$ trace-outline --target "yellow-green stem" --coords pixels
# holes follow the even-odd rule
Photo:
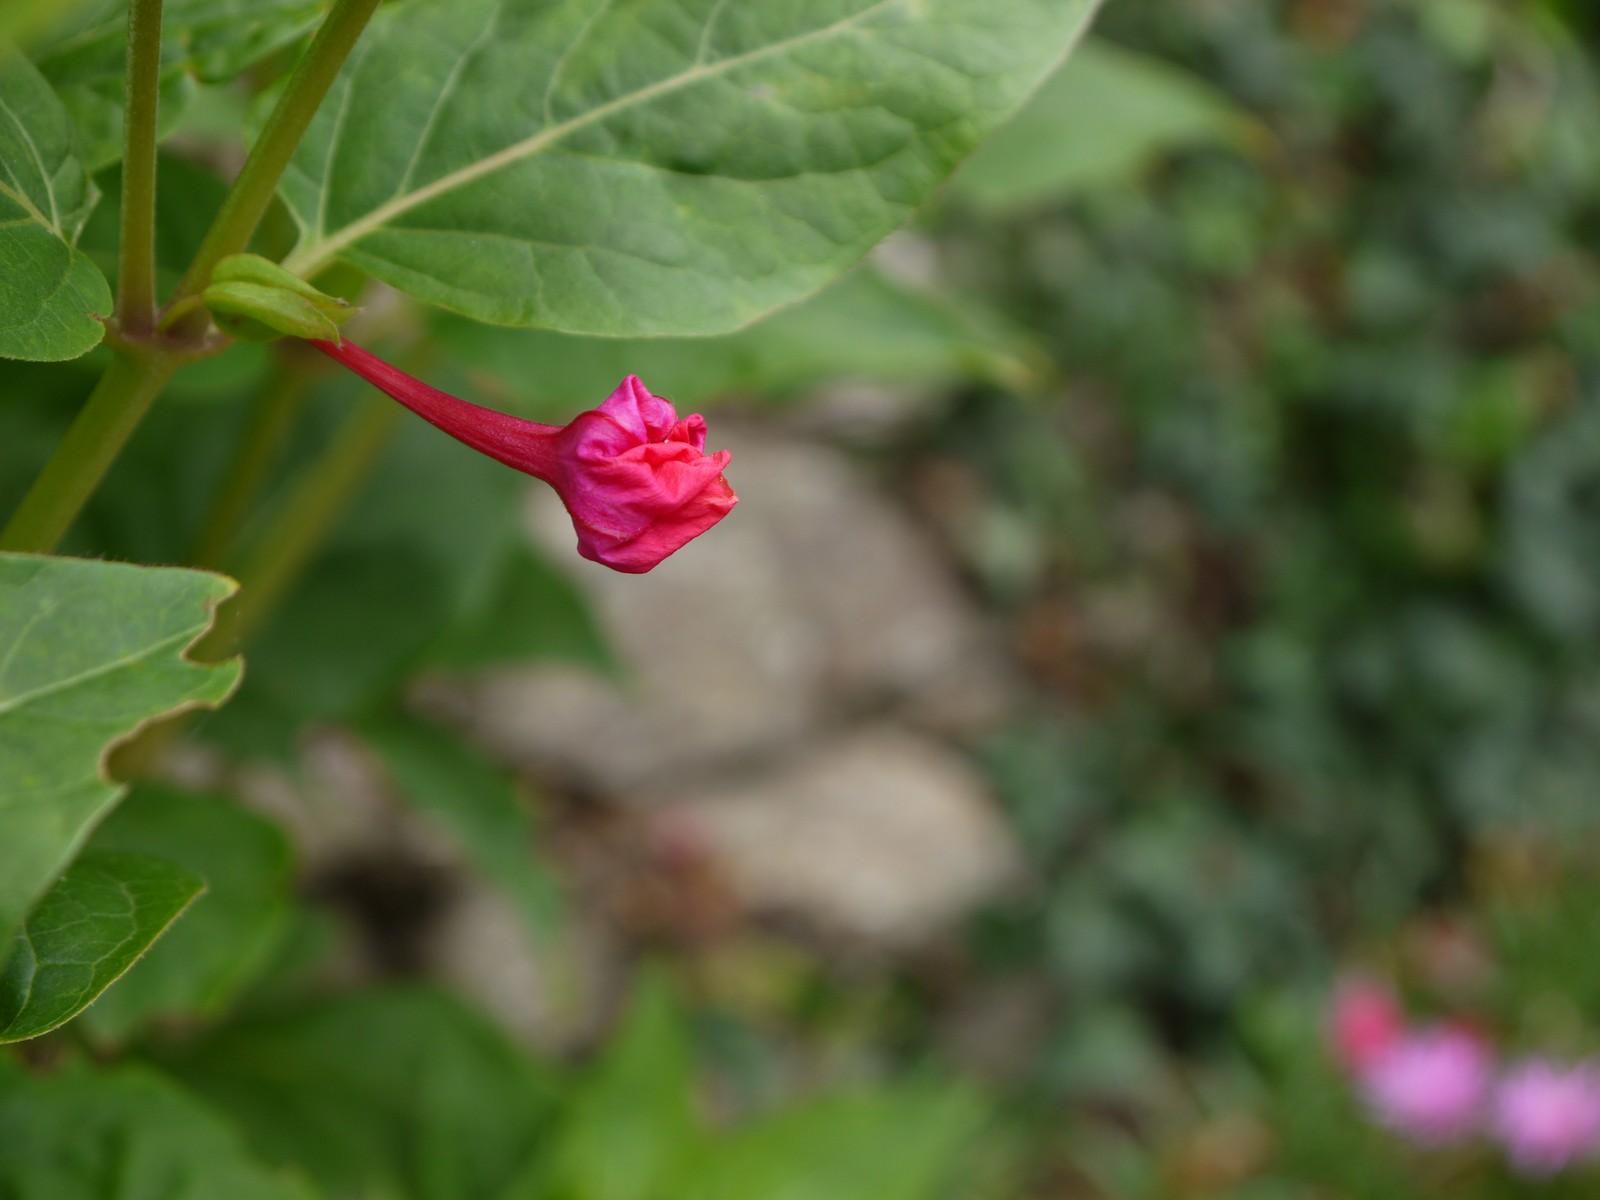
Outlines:
[[[56,548],[153,402],[183,359],[163,355],[119,350],[53,455],[0,535],[0,550],[48,553]]]
[[[121,223],[116,323],[123,334],[135,338],[151,333],[156,313],[155,256],[156,153],[162,42],[162,0],[130,0],[127,41]]]
[[[172,299],[174,305],[202,291],[220,259],[245,250],[272,199],[280,179],[322,101],[377,6],[380,0],[337,0],[293,72],[187,272]]]

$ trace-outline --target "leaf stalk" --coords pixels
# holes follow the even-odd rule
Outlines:
[[[178,306],[204,289],[221,259],[245,251],[314,115],[381,0],[338,0],[295,68],[196,255],[169,304]],[[197,313],[186,320],[198,320]]]
[[[156,313],[155,253],[156,169],[162,41],[162,0],[130,0],[125,85],[125,141],[122,178],[121,224],[116,323],[125,336],[137,338],[151,333]]]

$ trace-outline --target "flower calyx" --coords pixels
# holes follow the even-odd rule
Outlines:
[[[339,342],[339,326],[359,311],[342,298],[330,296],[271,261],[253,254],[236,254],[223,259],[213,273],[210,283],[199,298],[221,331],[243,341],[270,341],[284,336]]]

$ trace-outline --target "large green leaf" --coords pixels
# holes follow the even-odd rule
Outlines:
[[[889,384],[925,385],[971,380],[1023,387],[1036,383],[1050,369],[1022,336],[975,304],[964,305],[899,284],[868,266],[852,272],[817,295],[733,334],[697,339],[603,338],[489,326],[445,314],[435,322],[441,337],[472,370],[474,379],[495,388],[485,402],[562,420],[605,397],[626,373],[638,374],[652,390],[683,408],[738,394],[785,399],[828,382],[845,380]]]
[[[468,670],[532,661],[559,661],[587,667],[604,674],[616,674],[620,669],[584,593],[562,572],[519,540],[508,549],[492,577],[485,579],[436,642],[427,650],[422,663],[429,668]],[[519,336],[540,336],[531,332]]]
[[[6,945],[25,912],[67,865],[95,825],[115,803],[124,790],[106,776],[104,764],[108,749],[153,719],[188,708],[218,705],[232,692],[241,672],[237,661],[206,667],[186,661],[181,652],[210,626],[213,608],[236,588],[230,579],[199,572],[0,552],[0,936]]]
[[[335,1196],[391,1197],[400,1200],[496,1200],[542,1144],[551,1099],[546,1076],[493,1027],[452,999],[432,991],[392,989],[244,1022],[173,1049],[161,1064],[229,1114],[265,1158],[299,1167]]]
[[[107,1075],[76,1068],[46,1077],[32,1077],[0,1068],[0,1195],[9,1200],[229,1200],[311,1200],[311,1193],[297,1182],[252,1162],[232,1130],[181,1090],[145,1071],[126,1069]]]
[[[163,16],[163,60],[161,78],[161,133],[175,129],[193,95],[193,81],[222,82],[296,39],[315,24],[327,0],[166,0]],[[29,46],[36,64],[55,87],[77,123],[85,157],[96,171],[121,156],[127,0],[89,0],[42,30]]]
[[[1264,135],[1260,127],[1226,96],[1177,67],[1097,41],[1089,41],[1049,79],[1012,122],[985,143],[952,181],[952,194],[989,211],[1007,212],[1092,188],[1125,185],[1161,156],[1195,145],[1247,146]]]
[[[135,790],[96,832],[89,853],[105,849],[161,856],[182,865],[206,881],[208,891],[146,956],[139,966],[100,999],[82,1018],[96,1036],[120,1041],[152,1017],[212,1015],[228,1004],[265,966],[286,931],[290,919],[293,863],[287,838],[277,826],[224,797],[186,794],[146,785]]]
[[[731,330],[819,288],[902,222],[1065,53],[1090,16],[1091,0],[472,0],[403,0],[380,12],[302,145],[282,189],[303,230],[290,266],[307,273],[341,257],[415,296],[482,320],[604,335],[703,334]]]
[[[0,1042],[19,1041],[46,1033],[79,1013],[133,965],[204,888],[203,880],[181,866],[145,855],[92,851],[81,856],[30,912],[0,973]]]
[[[100,341],[105,329],[96,317],[110,313],[113,299],[104,276],[74,243],[98,195],[77,155],[71,118],[47,82],[22,55],[0,43],[0,281],[0,357],[54,362],[81,356]]]

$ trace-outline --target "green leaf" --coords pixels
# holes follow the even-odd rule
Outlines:
[[[170,1083],[138,1068],[97,1075],[76,1067],[44,1078],[0,1071],[0,1193],[11,1200],[210,1200],[313,1200],[310,1192],[298,1183],[251,1161],[235,1133],[214,1115]]]
[[[928,1200],[950,1194],[949,1181],[969,1153],[983,1118],[983,1107],[970,1091],[951,1088],[904,1088],[855,1096],[829,1097],[762,1120],[728,1138],[712,1141],[698,1158],[682,1168],[682,1177],[697,1200]]]
[[[392,989],[251,1021],[217,1031],[167,1053],[162,1065],[230,1115],[265,1159],[299,1167],[334,1195],[384,1196],[416,1200],[496,1200],[543,1140],[550,1100],[548,1079],[497,1029],[449,997],[427,990]]]
[[[36,1037],[59,1026],[89,1005],[144,954],[205,886],[200,878],[179,865],[143,855],[92,851],[81,856],[30,912],[0,973],[0,1044]]]
[[[291,914],[293,863],[287,839],[278,827],[221,796],[186,794],[146,785],[135,790],[95,833],[90,852],[106,849],[161,856],[184,866],[206,881],[207,891],[131,973],[99,1000],[82,1018],[97,1037],[122,1041],[153,1017],[214,1016],[261,972],[286,932]]]
[[[1090,17],[1092,0],[578,0],[403,0],[380,11],[300,148],[281,189],[302,229],[301,244],[285,265],[307,276],[338,257],[417,297],[483,321],[612,336],[706,334],[732,330],[818,289],[901,223],[1064,54]]]
[[[1177,67],[1097,41],[1088,41],[1043,86],[1017,117],[982,146],[951,183],[953,196],[994,213],[1009,212],[1082,191],[1128,184],[1159,158],[1190,146],[1218,144],[1249,147],[1265,136],[1258,125],[1224,95]]]
[[[190,708],[216,706],[228,697],[241,675],[238,661],[205,667],[186,660],[181,653],[209,628],[214,607],[236,589],[231,580],[200,572],[0,552],[0,936],[6,945],[27,909],[69,863],[94,826],[119,799],[124,789],[105,776],[105,756],[114,745],[156,718]]]
[[[435,326],[460,361],[471,363],[475,381],[495,389],[486,401],[562,419],[603,399],[625,374],[638,374],[652,390],[687,408],[737,394],[786,399],[828,382],[844,380],[892,384],[923,385],[969,380],[1027,388],[1050,369],[1022,336],[982,310],[908,288],[867,265],[851,273],[817,295],[731,335],[693,339],[586,337],[540,330],[510,330],[443,315]]]
[[[53,18],[59,18],[63,11],[70,11],[83,0],[9,0],[0,10],[0,40],[19,44],[31,40],[31,35]]]
[[[531,661],[562,661],[614,676],[620,669],[586,597],[568,577],[524,544],[513,544],[491,577],[423,657],[425,666],[464,670]]]
[[[163,59],[161,79],[161,135],[169,134],[180,123],[196,93],[194,82],[221,83],[288,45],[314,26],[326,6],[325,0],[166,0],[163,16]],[[89,0],[38,33],[29,45],[35,62],[57,91],[78,124],[86,160],[95,171],[119,159],[122,152],[123,96],[128,0]]]
[[[403,717],[364,721],[359,732],[381,758],[401,790],[419,808],[433,817],[460,846],[485,878],[505,892],[515,904],[530,936],[547,931],[559,907],[555,883],[532,857],[533,830],[529,812],[509,778],[448,734]]]
[[[83,355],[103,338],[104,327],[96,317],[111,313],[112,297],[106,279],[74,242],[99,195],[76,153],[73,126],[65,108],[38,71],[18,53],[0,43],[0,279],[0,357],[56,362]]]
[[[663,979],[647,973],[638,986],[627,1018],[597,1064],[584,1075],[550,1154],[549,1194],[586,1200],[646,1200],[671,1193],[662,1187],[702,1138],[693,1119],[693,1073],[685,1016]]]

